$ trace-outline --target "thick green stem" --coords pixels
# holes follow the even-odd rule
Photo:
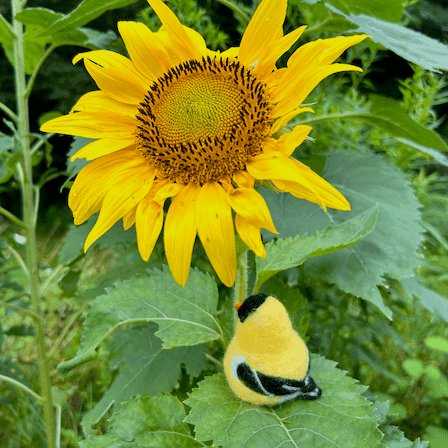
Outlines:
[[[234,289],[234,303],[243,302],[247,298],[248,280],[248,252],[247,250],[238,258],[237,263],[235,280]]]
[[[44,414],[48,448],[56,448],[55,426],[51,393],[51,384],[45,346],[45,333],[42,313],[39,280],[38,275],[38,263],[35,226],[37,209],[32,176],[32,169],[30,148],[28,100],[26,94],[26,85],[24,60],[24,32],[22,24],[15,19],[16,15],[22,10],[24,3],[20,0],[11,0],[13,16],[13,30],[15,35],[14,44],[14,65],[16,89],[17,115],[17,123],[23,157],[21,164],[23,176],[22,181],[23,218],[25,224],[26,244],[26,263],[28,268],[30,293],[32,300],[33,312],[41,318],[35,320],[37,352],[38,356],[40,387]]]

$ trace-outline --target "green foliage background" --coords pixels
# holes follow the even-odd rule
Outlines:
[[[41,199],[38,220],[39,259],[54,403],[61,409],[58,419],[62,447],[269,447],[420,448],[444,448],[448,439],[448,181],[447,123],[443,114],[447,101],[448,45],[443,39],[448,17],[448,3],[423,0],[290,0],[285,33],[305,23],[309,26],[299,43],[335,35],[365,32],[373,37],[344,53],[345,61],[363,67],[364,73],[338,74],[321,83],[306,101],[314,103],[315,115],[303,114],[288,126],[303,123],[313,125],[312,138],[297,149],[294,156],[314,169],[345,195],[353,207],[351,213],[330,210],[260,186],[280,235],[265,234],[267,259],[250,256],[250,290],[275,294],[285,304],[299,333],[306,339],[313,356],[313,376],[325,394],[314,402],[297,401],[270,409],[240,402],[227,386],[220,361],[233,334],[232,290],[219,283],[199,243],[195,247],[189,280],[183,289],[172,279],[160,240],[147,264],[138,255],[134,228],[125,232],[119,222],[84,255],[81,248],[96,218],[74,227],[66,202],[68,188],[85,161],[68,162],[70,156],[90,140],[38,134],[39,124],[70,109],[80,95],[96,88],[81,66],[71,66],[72,56],[85,49],[109,49],[127,54],[115,28],[118,20],[140,20],[156,31],[161,23],[145,2],[132,0],[85,0],[80,2],[35,1],[16,17],[25,27],[25,71],[35,81],[30,99],[34,175]],[[41,404],[5,377],[39,390],[32,318],[19,309],[31,309],[27,279],[18,260],[24,256],[23,230],[0,214],[0,392],[0,442],[4,447],[46,446]],[[256,6],[248,2],[167,0],[182,23],[199,31],[212,49],[236,46]],[[4,118],[0,126],[0,207],[20,215],[20,183],[17,161],[22,158],[13,121]],[[8,23],[11,12],[4,3],[0,7],[1,80],[0,102],[14,110],[12,33]]]

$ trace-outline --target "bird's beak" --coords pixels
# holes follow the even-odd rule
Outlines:
[[[236,311],[238,311],[240,307],[241,307],[243,303],[241,302],[236,302],[234,306]]]

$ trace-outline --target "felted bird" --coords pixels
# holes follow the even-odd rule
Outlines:
[[[288,314],[283,304],[276,298],[262,293],[248,297],[244,302],[235,304],[235,308],[238,313],[235,335],[228,347],[224,357],[224,368],[228,383],[236,395],[243,400],[256,404],[269,405],[275,405],[298,398],[310,400],[319,398],[322,392],[309,374],[310,370],[310,359],[308,350],[304,342],[293,328]]]

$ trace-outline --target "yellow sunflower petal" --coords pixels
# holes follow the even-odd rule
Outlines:
[[[164,232],[164,243],[166,256],[169,266],[174,278],[180,285],[184,286],[188,278],[190,267],[193,247],[197,231],[195,213],[195,206],[200,188],[197,184],[187,184],[177,195],[171,203],[166,216]]]
[[[314,113],[314,110],[310,107],[299,107],[284,115],[280,116],[278,118],[274,123],[272,127],[272,135],[279,131],[282,127],[286,126],[289,122],[290,121],[298,115],[305,112],[309,112]],[[273,117],[273,118],[277,118],[278,117]]]
[[[142,157],[135,157],[135,150],[123,150],[100,158],[90,163],[79,172],[70,190],[68,200],[68,204],[73,213],[75,225],[81,224],[100,209],[103,200],[108,191],[115,185],[120,183],[125,178],[136,168],[146,165]]]
[[[224,58],[234,59],[238,57],[239,47],[231,47],[226,50],[222,52],[221,53],[221,57]]]
[[[305,25],[291,32],[285,36],[270,43],[265,49],[265,51],[261,58],[259,63],[255,66],[254,72],[259,76],[263,77],[272,72],[275,68],[276,61],[299,39],[306,27]]]
[[[163,210],[163,205],[160,204],[148,198],[144,198],[138,205],[135,218],[136,220],[136,228],[138,247],[139,253],[144,261],[148,261],[149,258],[153,250],[159,236],[163,225],[163,219],[164,215]]]
[[[292,155],[295,149],[302,144],[311,131],[313,127],[306,125],[298,125],[294,127],[292,132],[282,135],[278,140],[279,143],[282,144],[281,152],[288,157]]]
[[[71,114],[65,115],[48,121],[41,126],[40,130],[44,132],[52,132],[70,135],[80,136],[90,138],[125,137],[129,137],[135,133],[137,122],[135,117],[126,116],[112,112],[77,112]]]
[[[202,55],[201,49],[199,48],[196,40],[190,38],[189,34],[187,33],[177,17],[161,0],[147,0],[151,7],[155,12],[168,32],[169,34],[169,38],[176,52],[181,60],[181,62],[192,59],[200,59]]]
[[[149,192],[152,186],[155,176],[155,170],[149,172],[147,164],[142,166],[133,168],[124,179],[109,190],[104,199],[101,205],[101,211],[97,221],[87,237],[84,248],[85,251],[102,235],[106,232],[120,219],[132,210]]]
[[[99,88],[112,98],[123,103],[138,105],[143,99],[149,86],[150,81],[143,82],[140,78],[136,76],[130,71],[123,71],[122,69],[113,67],[102,67],[85,57],[84,63],[87,70],[96,83]]]
[[[246,165],[247,170],[255,179],[264,180],[276,179],[295,182],[301,177],[301,171],[294,163],[292,159],[277,151],[265,151],[265,152],[254,157],[252,157]]]
[[[240,216],[258,226],[259,228],[262,227],[274,233],[278,233],[273,222],[267,205],[263,197],[256,191],[252,188],[239,188],[227,195],[229,203],[234,211]]]
[[[71,113],[76,112],[93,112],[95,111],[112,112],[118,113],[123,115],[136,116],[138,113],[138,108],[134,105],[127,104],[114,100],[101,90],[89,92],[81,97],[71,109]]]
[[[82,148],[71,157],[70,161],[72,162],[77,159],[84,158],[89,161],[112,153],[124,149],[136,149],[135,141],[134,137],[130,137],[120,138],[105,138],[97,140],[88,144]]]
[[[316,197],[319,198],[319,194],[314,185],[303,175],[304,165],[297,165],[293,159],[286,156],[278,151],[266,151],[264,153],[254,157],[246,165],[248,171],[254,178],[262,180],[266,179],[271,180],[289,181],[303,185],[309,190],[313,192]],[[319,203],[325,208],[325,204],[322,199]],[[316,175],[320,179],[325,182],[320,176]]]
[[[254,178],[248,173],[246,171],[240,170],[241,171],[236,171],[233,175],[233,180],[239,187],[252,188],[253,188],[254,184]]]
[[[238,233],[241,238],[250,249],[258,256],[262,258],[266,258],[266,251],[264,245],[262,241],[259,227],[255,225],[251,222],[236,214],[235,219],[235,223],[236,229]]]
[[[306,98],[317,85],[325,78],[332,74],[343,71],[363,71],[358,67],[347,64],[333,64],[331,65],[322,67],[312,73],[306,72],[307,77],[302,73],[298,76],[293,70],[282,78],[273,95],[273,102],[278,103],[274,106],[272,114],[275,118],[289,113],[301,105]],[[295,76],[291,76],[294,72]]]
[[[342,53],[350,47],[355,45],[359,43],[365,39],[371,36],[365,35],[356,35],[352,36],[339,36],[334,38],[324,39],[325,47],[326,51],[322,55],[320,59],[320,63],[321,65],[334,63],[333,62],[342,55]]]
[[[347,200],[337,189],[307,166],[297,160],[291,159],[300,170],[301,170],[303,178],[305,178],[307,182],[298,182],[304,185],[312,185],[315,190],[317,191],[318,195],[328,207],[341,210],[350,210],[351,208],[349,203]],[[291,186],[290,187],[293,196],[296,189]]]
[[[214,269],[221,280],[226,286],[232,286],[235,278],[236,264],[236,255],[234,229],[232,218],[231,208],[227,200],[227,195],[223,188],[216,182],[207,182],[202,187],[198,195],[196,206],[196,221],[198,230],[198,234],[209,259]]]
[[[168,71],[172,66],[170,58],[166,50],[154,33],[143,23],[130,21],[120,21],[118,24],[118,29],[133,63],[143,75],[155,81],[159,77],[163,76],[164,72]]]
[[[263,0],[256,10],[245,31],[241,41],[238,56],[239,61],[244,65],[249,65],[259,60],[264,53],[267,45],[283,36],[283,24],[286,14],[287,0]]]
[[[135,222],[135,218],[137,207],[138,206],[134,206],[124,217],[123,215],[123,227],[125,231],[132,227],[133,226]]]

